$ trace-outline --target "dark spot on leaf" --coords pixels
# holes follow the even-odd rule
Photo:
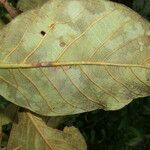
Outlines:
[[[47,33],[45,31],[41,31],[41,35],[43,36]]]
[[[61,42],[59,45],[62,47],[63,47],[67,44],[65,42]]]

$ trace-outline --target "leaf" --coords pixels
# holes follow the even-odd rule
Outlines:
[[[140,1],[142,0],[133,0],[133,9],[140,13],[141,15],[150,20],[150,8],[149,10],[150,6],[150,1],[148,0]]]
[[[0,108],[0,127],[2,127],[2,126],[10,123],[14,121],[14,117],[15,117],[17,111],[17,107],[15,105],[11,104],[10,104],[3,110],[4,109],[1,110]]]
[[[42,6],[42,5],[48,1],[49,0],[19,0],[18,4],[17,5],[17,6],[20,10],[25,11],[35,8],[38,8]]]
[[[107,1],[99,0],[68,0],[64,1],[60,0],[55,0],[46,4],[40,9],[36,9],[22,14],[15,19],[0,31],[0,82],[0,94],[8,100],[18,105],[29,109],[39,114],[51,116],[56,116],[80,113],[97,109],[114,110],[122,108],[136,98],[150,95],[150,51],[149,47],[150,39],[150,27],[149,22],[145,20],[133,11],[121,5]]]
[[[139,144],[143,139],[144,138],[143,135],[135,128],[131,127],[129,128],[131,136],[130,134],[131,137],[129,138],[131,139],[126,142],[127,144],[127,145],[131,146],[135,146]]]
[[[2,20],[0,18],[0,30],[4,25],[4,24]]]
[[[32,149],[39,150],[87,150],[86,145],[84,140],[78,129],[77,129],[73,127],[67,127],[62,131],[48,127],[42,120],[43,119],[39,118],[32,114],[28,112],[24,113],[20,113],[19,116],[19,124],[14,124],[12,129],[8,145],[7,150],[11,150],[16,148],[23,150],[28,150]]]
[[[0,17],[0,29],[1,29],[8,23],[12,20],[12,19],[9,14],[5,14],[1,19]]]
[[[2,127],[2,126],[10,123],[13,122],[17,111],[17,107],[15,105],[11,104],[10,104],[4,109],[0,109],[0,150],[1,148],[1,141],[3,136]]]
[[[45,122],[47,126],[54,128],[60,128],[58,127],[66,121],[66,117],[62,116],[58,116],[56,117],[42,117],[43,121]]]
[[[2,127],[0,125],[0,146],[1,148],[1,143],[3,134],[2,131]]]
[[[0,17],[0,29],[2,29],[4,27],[5,23]]]

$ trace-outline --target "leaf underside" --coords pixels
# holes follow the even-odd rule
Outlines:
[[[2,126],[13,122],[16,116],[17,110],[17,109],[16,105],[10,104],[4,109],[0,109],[0,149],[1,147],[2,142],[1,141],[3,136],[2,127]]]
[[[4,28],[0,32],[0,94],[8,100],[18,105],[29,109],[39,114],[53,116],[73,114],[90,111],[97,109],[114,110],[122,108],[136,98],[150,95],[150,27],[149,22],[143,19],[137,14],[131,10],[121,5],[107,1],[97,0],[68,0],[64,1],[60,0],[54,0],[47,3],[40,8],[25,12],[15,19]]]
[[[4,109],[0,109],[0,127],[2,127],[2,126],[10,123],[13,122],[17,112],[17,107],[15,105],[11,104],[10,104]]]
[[[26,11],[34,8],[38,8],[42,6],[42,5],[48,1],[49,0],[19,0],[17,4],[17,8],[19,8],[19,10]]]
[[[39,150],[86,150],[87,148],[84,139],[80,133],[79,130],[73,127],[64,127],[66,128],[62,131],[48,127],[42,120],[43,119],[39,118],[32,114],[28,112],[24,112],[26,113],[20,113],[19,116],[19,123],[17,124],[14,123],[10,136],[9,142],[8,143],[7,150],[17,149],[26,150],[32,149]]]

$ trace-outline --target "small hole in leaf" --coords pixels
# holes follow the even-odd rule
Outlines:
[[[41,31],[41,35],[45,36],[44,35],[47,33],[45,31]]]

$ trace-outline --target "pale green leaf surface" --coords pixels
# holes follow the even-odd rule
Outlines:
[[[80,133],[79,130],[73,127],[65,127],[63,131],[62,131],[48,127],[42,120],[43,119],[39,118],[32,114],[28,112],[26,113],[20,113],[19,116],[19,123],[17,124],[14,123],[10,136],[9,142],[8,143],[7,150],[17,149],[17,148],[21,150],[67,150],[86,150],[87,148],[86,144],[83,137]]]
[[[29,109],[39,114],[55,116],[80,113],[97,109],[114,110],[122,108],[136,98],[150,95],[150,67],[149,63],[150,57],[150,26],[148,22],[131,10],[123,6],[111,2],[99,0],[68,0],[64,1],[60,0],[55,0],[45,4],[42,8],[29,11],[19,16],[15,19],[2,30],[0,32],[0,94],[8,100],[18,105]]]
[[[19,0],[17,6],[20,10],[25,11],[35,8],[39,8],[40,7],[49,0]]]

